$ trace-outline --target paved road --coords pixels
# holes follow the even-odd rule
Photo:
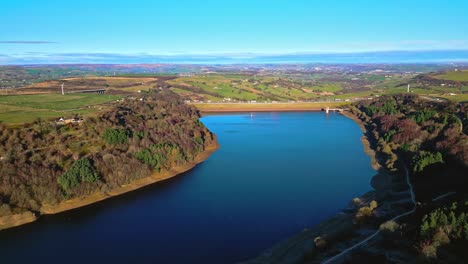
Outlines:
[[[434,202],[447,196],[453,195],[457,193],[455,192],[448,192],[448,193],[441,195],[431,200]]]
[[[330,264],[340,260],[340,258],[344,257],[353,250],[365,244],[380,234],[381,230],[379,229],[374,233],[358,243],[344,250],[338,254],[323,262],[321,263],[324,264]],[[411,199],[414,205],[412,210],[409,211],[399,215],[387,221],[395,221],[403,217],[411,214],[415,212],[416,210],[416,202],[415,195],[413,190],[413,186],[411,183],[409,174],[408,169],[404,167],[406,175],[406,180],[409,187],[410,192],[411,196]]]
[[[344,257],[353,250],[363,245],[372,239],[380,234],[381,230],[379,229],[374,233],[358,243],[344,250],[340,253],[321,263],[324,264],[330,264],[340,260],[340,258]],[[399,215],[387,221],[395,221],[401,218],[409,215],[415,212],[416,210],[416,204],[417,204],[414,193],[413,186],[411,183],[409,174],[408,169],[404,167],[406,175],[406,180],[409,187],[410,192],[411,196],[411,199],[414,205],[413,209],[409,211]],[[432,199],[432,201],[436,201],[450,195],[456,194],[456,192],[448,192]]]

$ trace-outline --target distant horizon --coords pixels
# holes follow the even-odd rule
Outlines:
[[[41,1],[23,0],[2,2],[0,30],[0,64],[49,63],[114,63],[159,62],[194,63],[193,57],[186,60],[182,57],[218,56],[222,59],[195,60],[196,63],[231,63],[232,60],[251,63],[244,58],[223,58],[232,56],[279,57],[272,62],[294,61],[300,57],[299,62],[306,60],[303,55],[312,56],[310,62],[323,61],[323,55],[334,57],[347,54],[398,51],[468,50],[468,31],[462,29],[468,24],[468,1],[441,2],[437,0],[426,0],[423,4],[416,0],[375,1],[371,0],[342,1],[338,0],[320,1],[295,0],[283,1],[249,0],[226,1],[212,0],[197,1],[189,0],[170,1],[166,0],[149,1],[143,0],[124,1],[120,0]],[[468,56],[453,56],[435,58],[431,61],[465,61]],[[426,61],[432,58],[400,58],[396,61]],[[378,61],[377,58],[367,58],[371,61]]]
[[[345,52],[309,52],[305,51],[299,52],[277,53],[220,53],[166,54],[134,53],[125,54],[113,53],[52,53],[30,52],[13,56],[4,54],[0,54],[0,65],[28,65],[81,64],[178,64],[211,65],[220,64],[224,65],[235,64],[329,64],[389,63],[391,64],[398,63],[468,63],[468,49],[439,49],[437,50],[392,50]]]

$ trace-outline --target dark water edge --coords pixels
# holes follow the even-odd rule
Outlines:
[[[3,263],[25,263],[35,261],[57,263],[95,263],[101,261],[120,263],[231,263],[251,258],[281,240],[337,213],[354,197],[358,196],[370,189],[369,181],[375,172],[370,165],[370,159],[364,152],[360,139],[362,132],[352,120],[337,114],[330,114],[327,118],[324,113],[300,112],[296,113],[254,113],[210,115],[202,119],[206,126],[219,136],[220,149],[204,162],[190,171],[168,180],[83,208],[50,216],[45,216],[35,223],[0,232],[0,255]]]

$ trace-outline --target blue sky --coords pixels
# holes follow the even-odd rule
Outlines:
[[[171,55],[178,54],[233,54],[260,53],[264,54],[350,52],[385,50],[415,50],[468,49],[468,1],[400,0],[377,1],[295,0],[262,1],[258,0],[216,1],[209,0],[199,1],[144,1],[140,0],[122,1],[92,1],[6,0],[1,3],[0,16],[0,53],[4,57],[37,57],[63,53],[84,54],[94,53]]]

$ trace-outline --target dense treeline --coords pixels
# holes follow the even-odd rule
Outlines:
[[[435,195],[439,192],[467,187],[468,177],[468,140],[466,126],[468,115],[465,104],[457,104],[451,101],[441,102],[426,100],[410,93],[405,95],[383,96],[373,100],[359,102],[350,110],[367,124],[370,138],[385,167],[390,170],[396,170],[398,166],[397,160],[404,160],[403,164],[412,172],[417,195],[421,198],[425,196],[429,197]]]
[[[193,161],[195,156],[215,141],[214,135],[199,121],[199,114],[194,108],[183,103],[176,94],[165,90],[153,90],[137,98],[128,98],[120,102],[116,102],[114,108],[96,117],[85,117],[84,121],[78,124],[60,125],[50,121],[39,120],[20,128],[10,128],[0,123],[0,213],[7,214],[21,209],[38,210],[42,204],[54,204],[69,198],[86,195],[100,190],[104,191],[128,183],[133,180],[149,176],[153,172],[167,169]]]
[[[388,195],[390,201],[402,191],[407,191],[406,172],[408,170],[417,202],[415,211],[409,217],[400,219],[405,224],[399,224],[393,221],[388,222],[380,227],[384,232],[381,241],[375,247],[382,252],[389,250],[406,257],[413,254],[420,256],[419,260],[435,263],[463,263],[468,240],[468,204],[465,200],[468,187],[468,140],[466,126],[468,117],[465,105],[447,101],[442,102],[429,100],[410,94],[384,96],[371,100],[360,102],[351,107],[351,111],[365,124],[367,136],[380,164],[386,169],[398,173],[392,173],[392,188]],[[455,197],[461,201],[450,206],[440,207],[440,202]],[[382,254],[382,260],[391,260],[390,256]],[[403,212],[407,212],[413,205],[411,204]]]

